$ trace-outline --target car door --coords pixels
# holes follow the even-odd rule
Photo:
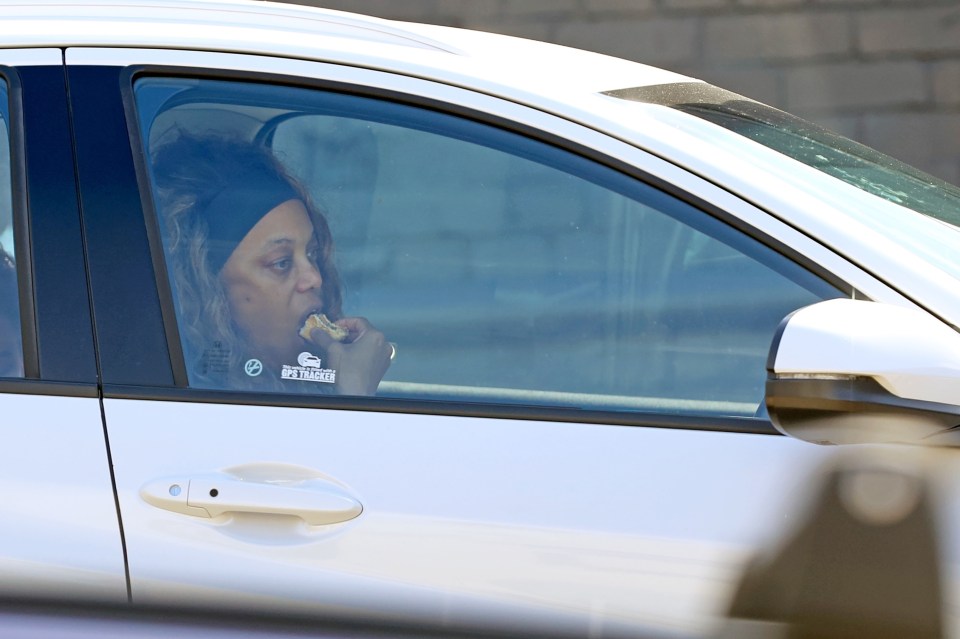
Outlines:
[[[127,591],[124,557],[100,406],[77,201],[61,51],[55,49],[5,50],[0,55],[0,290],[0,431],[4,443],[0,457],[0,482],[5,492],[0,504],[0,581],[5,594],[65,595],[126,601]]]
[[[826,451],[776,434],[762,410],[765,353],[780,318],[798,307],[826,298],[894,294],[810,239],[722,190],[654,157],[570,122],[495,98],[399,75],[310,62],[183,52],[69,49],[67,59],[107,424],[134,602],[206,599],[461,622],[485,618],[561,619],[597,631],[636,623],[696,632],[723,604],[743,558],[773,524],[790,517],[805,474]],[[331,394],[322,349],[272,370],[248,351],[205,324],[224,312],[204,306],[220,293],[194,295],[188,235],[156,160],[164,145],[183,136],[238,139],[268,150],[330,226],[346,315],[364,316],[393,343],[394,357],[375,397]]]

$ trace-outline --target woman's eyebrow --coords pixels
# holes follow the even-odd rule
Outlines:
[[[295,242],[292,238],[286,237],[281,237],[277,238],[273,238],[269,239],[265,242],[265,245],[268,249],[278,245],[283,245],[294,244]]]
[[[255,251],[253,255],[259,259],[268,258],[272,259],[279,252],[287,253],[292,252],[294,243],[292,239],[287,238],[266,239]]]

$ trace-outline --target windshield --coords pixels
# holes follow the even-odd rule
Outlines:
[[[956,226],[960,226],[960,188],[922,172],[902,162],[797,117],[733,93],[699,82],[685,82],[608,91],[605,95],[633,101],[663,105],[687,113],[716,124],[876,196]]]

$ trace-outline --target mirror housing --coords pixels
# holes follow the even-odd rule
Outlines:
[[[766,406],[773,424],[782,433],[811,442],[825,444],[915,442],[960,426],[960,333],[930,315],[914,309],[864,301],[834,299],[802,308],[783,319],[773,341],[767,363]]]

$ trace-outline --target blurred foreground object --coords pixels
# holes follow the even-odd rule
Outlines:
[[[895,637],[934,638],[944,636],[938,533],[925,451],[894,448],[847,451],[836,456],[807,511],[798,519],[796,529],[787,533],[769,552],[761,553],[747,567],[732,602],[721,637],[804,638]]]

